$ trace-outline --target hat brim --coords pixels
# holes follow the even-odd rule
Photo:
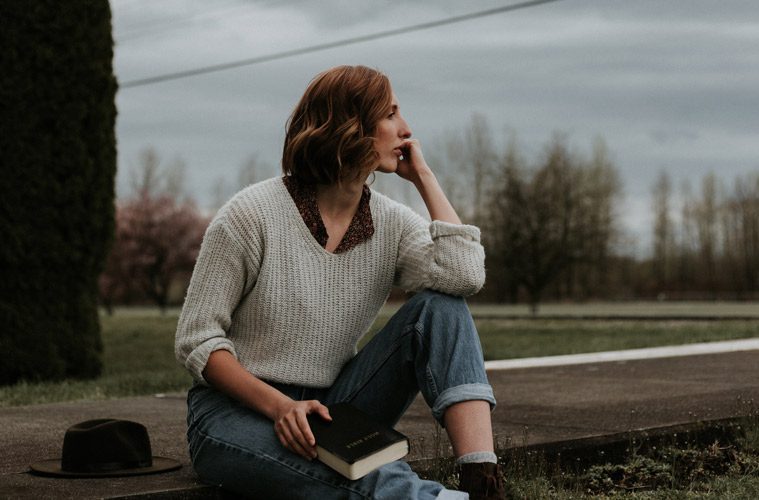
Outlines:
[[[176,470],[182,467],[182,464],[175,460],[169,458],[154,456],[152,459],[152,466],[135,468],[113,470],[101,472],[74,472],[61,469],[61,459],[53,459],[41,461],[30,465],[31,472],[40,475],[56,477],[81,478],[96,478],[121,477],[154,474]]]

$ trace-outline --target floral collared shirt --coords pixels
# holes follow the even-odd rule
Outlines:
[[[328,234],[318,209],[316,198],[316,192],[314,186],[302,183],[291,176],[284,176],[283,181],[297,208],[304,222],[315,239],[322,247],[326,247],[328,239]],[[340,243],[334,251],[335,254],[346,252],[356,246],[372,237],[374,233],[373,221],[369,203],[371,196],[371,191],[365,184],[362,193],[357,210],[347,230]]]

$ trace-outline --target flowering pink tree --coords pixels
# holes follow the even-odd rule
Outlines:
[[[208,219],[201,215],[192,202],[179,203],[176,198],[165,194],[153,195],[143,190],[140,195],[117,206],[116,219],[116,234],[113,248],[99,281],[101,300],[109,311],[114,303],[150,300],[164,310],[168,304],[172,284],[191,273],[197,256]]]

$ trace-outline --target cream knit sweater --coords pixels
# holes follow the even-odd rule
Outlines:
[[[229,350],[250,373],[266,380],[312,387],[328,387],[333,383],[343,365],[355,355],[357,342],[370,327],[394,284],[411,291],[429,288],[455,295],[466,296],[477,292],[484,283],[484,251],[480,244],[478,227],[435,221],[431,224],[405,206],[373,191],[369,202],[376,233],[371,238],[344,253],[332,254],[319,245],[308,230],[281,178],[275,178],[252,185],[240,192],[221,209],[207,229],[178,324],[175,347],[176,357],[198,381],[204,382],[202,372],[212,352],[219,349]]]

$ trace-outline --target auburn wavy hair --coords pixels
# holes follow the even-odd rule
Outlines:
[[[363,66],[337,66],[321,73],[312,80],[288,121],[282,159],[282,172],[308,184],[332,184],[354,179],[372,168],[378,157],[374,147],[373,135],[377,124],[392,108],[392,92],[389,79],[379,71]]]

